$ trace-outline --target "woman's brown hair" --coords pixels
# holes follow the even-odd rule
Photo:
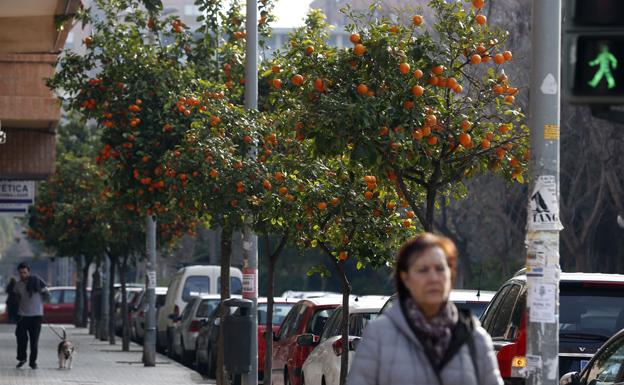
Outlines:
[[[411,295],[405,286],[400,276],[400,272],[407,272],[414,261],[423,255],[424,251],[436,247],[441,248],[445,254],[447,263],[451,271],[451,283],[455,282],[457,266],[457,250],[455,245],[452,240],[446,237],[430,233],[422,233],[404,243],[398,253],[395,265],[395,280],[397,292],[400,298],[405,298]]]

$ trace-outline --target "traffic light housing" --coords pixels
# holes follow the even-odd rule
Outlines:
[[[613,105],[624,104],[624,0],[568,0],[565,4],[565,60],[566,98],[569,102],[577,104],[604,105]]]

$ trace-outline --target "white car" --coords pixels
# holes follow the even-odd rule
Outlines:
[[[211,295],[202,295],[192,298],[186,307],[175,326],[173,331],[172,352],[175,357],[179,357],[183,364],[189,365],[195,361],[195,354],[196,340],[199,332],[214,309],[218,307],[221,300],[220,295],[213,294]]]
[[[175,324],[173,320],[179,317],[192,297],[204,294],[220,294],[220,266],[212,265],[194,265],[181,268],[172,278],[169,284],[164,305],[160,309],[157,320],[157,348],[160,350],[172,350],[173,337],[172,335]],[[230,291],[232,295],[238,294],[242,294],[242,273],[238,268],[230,267]]]
[[[302,369],[302,377],[304,385],[340,385],[340,375],[341,357],[343,353],[341,331],[342,307],[338,307],[329,318],[324,328],[316,347],[310,354],[304,363]],[[386,301],[387,297],[358,297],[356,301],[351,299],[349,309],[349,347],[348,351],[350,364],[353,358],[354,351],[367,324],[378,316],[381,309]]]

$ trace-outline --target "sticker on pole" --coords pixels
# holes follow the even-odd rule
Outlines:
[[[156,272],[154,271],[148,271],[147,274],[147,287],[150,288],[155,288],[157,280],[156,279]]]
[[[541,93],[549,95],[553,95],[557,94],[558,90],[558,85],[556,80],[553,74],[549,73],[550,74],[547,74],[542,83],[540,87]]]
[[[552,231],[561,230],[562,226],[559,219],[559,207],[557,197],[557,186],[555,176],[541,176],[537,178],[530,200],[530,210],[528,226],[530,230],[537,231],[541,230]]]
[[[536,282],[530,285],[530,290],[528,294],[529,320],[532,322],[555,323],[556,297],[556,293],[557,285],[538,282]]]
[[[256,297],[257,287],[257,269],[247,268],[243,268],[242,271],[243,274],[242,291],[243,298],[250,299]]]

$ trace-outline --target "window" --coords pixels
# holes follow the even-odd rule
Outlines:
[[[379,313],[357,313],[350,315],[349,326],[349,335],[354,336],[362,336],[364,330],[369,323],[378,317]]]
[[[621,383],[624,372],[622,373],[624,358],[624,339],[619,339],[601,353],[594,361],[591,368],[585,373],[587,373],[586,377],[582,383],[589,384],[612,385],[610,384]]]
[[[324,329],[321,336],[320,340],[321,342],[336,335],[340,334],[339,329],[340,331],[340,324],[342,316],[342,308],[335,310],[331,316],[327,321]]]
[[[613,287],[572,287],[562,284],[560,298],[560,334],[564,335],[565,333],[594,335],[608,338],[624,327],[624,290]]]
[[[318,336],[322,333],[325,325],[327,321],[331,315],[334,309],[317,309],[313,315],[308,325],[307,332]]]
[[[287,337],[289,332],[293,325],[295,319],[302,305],[298,305],[294,307],[293,307],[284,320],[280,329],[279,334],[279,339],[283,339]]]
[[[181,319],[184,320],[188,319],[191,313],[195,303],[198,300],[195,298],[193,299],[192,299],[190,303],[186,306],[185,307],[181,315]]]
[[[273,317],[272,321],[273,325],[281,325],[288,313],[295,304],[274,304],[273,309]],[[267,320],[267,304],[259,304],[258,307],[258,324],[266,324]]]
[[[489,332],[492,338],[504,338],[509,326],[509,322],[521,288],[519,284],[511,284],[496,309],[496,312],[490,326]]]
[[[201,318],[207,318],[213,310],[217,308],[219,304],[220,301],[217,299],[204,299],[200,304],[198,309],[197,312],[196,317]]]
[[[48,303],[51,304],[60,304],[62,300],[62,290],[51,290],[53,291],[49,291],[49,298]]]
[[[188,302],[194,296],[198,296],[201,294],[208,294],[210,291],[210,278],[206,276],[189,276],[186,280],[183,288],[182,295],[182,301]]]
[[[75,298],[76,294],[75,290],[64,290],[64,294],[63,303],[66,304],[74,304],[75,302]]]
[[[242,284],[241,280],[237,277],[230,277],[230,294],[234,295],[237,294],[242,294]],[[217,280],[217,294],[221,294],[220,276]]]
[[[157,308],[162,306],[165,304],[166,298],[166,294],[160,294],[156,296],[156,306]],[[142,304],[144,301],[144,299],[142,299]]]

